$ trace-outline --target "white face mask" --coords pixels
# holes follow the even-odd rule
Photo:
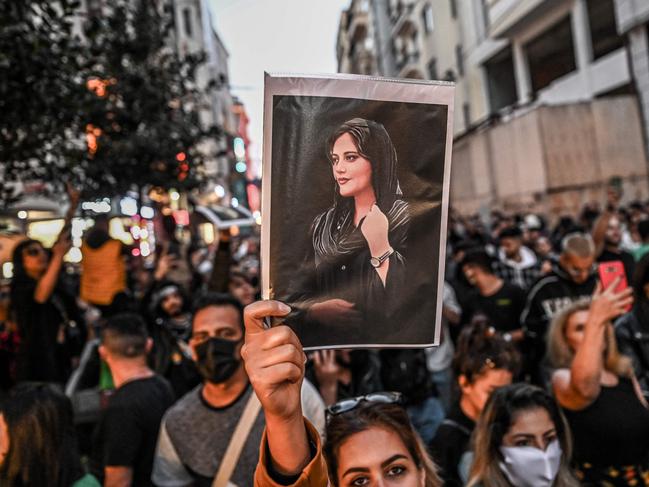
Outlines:
[[[500,462],[500,468],[512,484],[516,487],[548,487],[552,486],[559,469],[561,461],[562,453],[558,440],[555,440],[550,443],[545,452],[537,448],[528,446],[520,447],[501,447],[500,451],[503,457],[503,462]]]

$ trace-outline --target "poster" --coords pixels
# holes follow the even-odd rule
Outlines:
[[[295,331],[306,349],[417,347],[439,345],[452,141],[454,87],[452,83],[412,80],[400,80],[350,75],[308,76],[265,74],[262,210],[262,297],[281,301],[293,308],[286,321]]]

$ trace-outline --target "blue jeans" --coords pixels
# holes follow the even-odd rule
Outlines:
[[[453,374],[450,367],[439,371],[431,372],[431,378],[437,389],[439,399],[443,406],[446,413],[450,412],[453,402]]]
[[[445,418],[445,413],[442,404],[438,398],[434,397],[430,397],[425,400],[415,405],[407,406],[407,412],[414,427],[424,442],[427,446],[432,440],[439,426]]]

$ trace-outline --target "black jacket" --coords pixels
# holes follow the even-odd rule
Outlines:
[[[544,342],[551,319],[559,312],[573,303],[582,299],[589,299],[594,292],[597,280],[596,275],[591,275],[584,283],[576,284],[560,266],[555,266],[551,273],[541,278],[533,285],[528,294],[526,304],[521,317],[521,321],[529,337],[536,341]]]
[[[649,321],[642,319],[643,314],[637,306],[632,311],[620,317],[615,323],[615,331],[617,343],[620,352],[632,359],[635,374],[645,395],[649,397]]]

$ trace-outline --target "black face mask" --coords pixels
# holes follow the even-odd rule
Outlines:
[[[222,383],[228,380],[236,371],[240,364],[240,359],[236,357],[236,350],[240,341],[227,340],[220,338],[212,337],[195,347],[197,358],[197,369],[203,378],[213,383]]]

